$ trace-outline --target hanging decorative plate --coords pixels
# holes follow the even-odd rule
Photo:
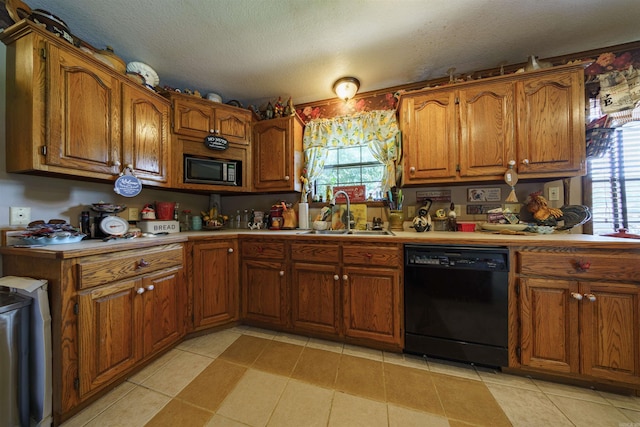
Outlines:
[[[144,79],[145,85],[152,88],[156,87],[159,83],[159,77],[155,70],[148,65],[144,63],[140,62],[131,62],[127,64],[126,71],[130,73],[137,73],[141,75]]]
[[[121,235],[125,234],[128,230],[129,226],[128,222],[121,218],[117,216],[106,216],[100,223],[100,227],[101,231],[107,235]]]
[[[133,173],[131,166],[127,166],[117,179],[114,184],[114,192],[125,197],[132,197],[137,196],[141,192],[142,188],[142,183]]]

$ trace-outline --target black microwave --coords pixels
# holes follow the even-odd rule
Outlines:
[[[241,162],[237,161],[187,156],[184,156],[184,183],[191,183],[215,185],[242,186],[241,177]]]

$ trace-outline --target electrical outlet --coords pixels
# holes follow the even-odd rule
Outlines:
[[[10,225],[28,225],[31,221],[31,212],[29,207],[10,207]]]
[[[549,196],[549,200],[552,201],[558,201],[559,199],[559,187],[549,187],[548,190]]]
[[[407,209],[407,216],[408,218],[412,218],[415,217],[415,210],[416,210],[415,206],[408,206]]]
[[[466,207],[462,205],[454,205],[454,211],[457,217],[460,217],[462,214],[463,210],[466,211]]]

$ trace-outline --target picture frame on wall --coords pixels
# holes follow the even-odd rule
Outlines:
[[[468,188],[468,202],[497,202],[501,201],[501,188]]]

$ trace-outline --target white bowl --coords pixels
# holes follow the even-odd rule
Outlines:
[[[215,93],[207,93],[205,98],[211,101],[221,103],[222,101],[222,97],[219,95]]]

